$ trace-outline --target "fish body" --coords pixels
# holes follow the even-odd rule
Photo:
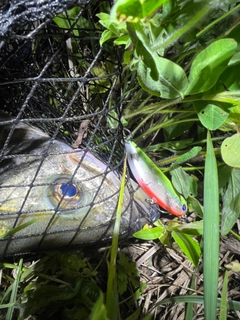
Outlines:
[[[126,141],[125,146],[127,152],[128,160],[129,165],[133,175],[137,181],[140,186],[151,199],[159,205],[170,213],[177,216],[183,216],[187,211],[187,207],[185,199],[175,191],[170,181],[164,174],[152,161],[136,144],[130,141]]]
[[[91,153],[84,150],[74,149],[62,142],[52,139],[40,130],[20,122],[16,126],[11,139],[8,141],[8,137],[11,131],[11,124],[0,125],[0,150],[6,150],[0,157],[0,237],[6,233],[27,223],[28,226],[7,237],[0,240],[0,256],[4,256],[72,245],[80,245],[84,243],[91,243],[109,239],[112,235],[120,187],[120,179],[118,174]],[[145,201],[147,196],[140,188],[134,194],[134,202],[132,188],[128,182],[124,195],[120,234],[128,236],[139,228],[149,220],[148,214],[151,206]],[[30,224],[35,219],[34,223]]]

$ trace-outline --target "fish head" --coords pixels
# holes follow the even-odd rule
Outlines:
[[[73,149],[64,143],[55,140],[46,142],[39,148],[32,153],[25,155],[16,155],[20,158],[18,165],[4,171],[0,177],[0,236],[16,227],[17,232],[5,239],[1,240],[0,256],[72,245],[80,245],[86,243],[94,243],[102,240],[106,240],[112,237],[118,200],[121,180],[117,173],[91,153],[80,149]],[[149,214],[150,206],[146,200],[147,196],[142,190],[132,191],[128,183],[125,188],[123,199],[120,232],[121,237],[128,236],[149,221]]]

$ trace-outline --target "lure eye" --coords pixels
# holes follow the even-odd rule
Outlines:
[[[187,207],[185,203],[182,207],[182,211],[185,212],[187,209]]]
[[[75,185],[68,183],[62,183],[61,187],[60,185],[60,189],[61,191],[63,196],[66,197],[70,198],[76,196],[77,192],[77,189]]]

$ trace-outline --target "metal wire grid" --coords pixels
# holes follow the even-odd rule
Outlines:
[[[99,47],[98,41],[101,31],[94,20],[92,12],[98,8],[95,1],[86,4],[89,1],[58,1],[12,1],[0,8],[0,20],[3,26],[1,35],[0,68],[0,82],[1,110],[5,112],[0,123],[0,171],[2,175],[9,170],[15,170],[17,165],[23,170],[28,170],[23,164],[26,158],[27,153],[38,158],[39,164],[29,186],[29,190],[24,199],[13,227],[17,226],[20,217],[25,203],[45,158],[51,151],[51,146],[56,139],[71,144],[76,140],[76,135],[83,120],[90,120],[87,135],[80,146],[86,151],[91,151],[107,164],[106,171],[102,178],[103,183],[109,170],[120,171],[122,164],[124,151],[121,144],[122,134],[122,128],[119,120],[121,116],[121,87],[120,83],[121,57],[118,51],[111,47],[106,51]],[[44,137],[38,141],[25,140],[25,124],[37,126],[52,137]],[[28,235],[20,236],[16,234],[3,241],[5,245],[2,255],[8,254],[8,247],[13,239],[26,242]],[[63,10],[70,4],[81,3],[86,3],[81,6],[74,20],[70,17],[68,12]],[[61,11],[63,19],[68,21],[69,28],[64,29],[51,19],[55,14]],[[41,232],[36,250],[40,248],[49,226],[56,216],[59,207],[57,207],[45,230]],[[105,227],[105,232],[99,233],[98,240],[109,237],[112,229],[112,223],[108,223]],[[129,230],[123,230],[127,235],[133,226],[132,207],[131,200],[124,211],[130,210],[129,225]],[[75,228],[75,233],[69,237],[66,245],[72,244],[82,226],[80,222]],[[79,21],[88,22],[89,28],[79,28]],[[97,194],[101,188],[101,183],[86,215],[90,212]],[[23,10],[28,10],[28,15],[23,14]],[[80,161],[73,176],[81,165]],[[16,180],[16,187],[22,187]],[[0,177],[0,189],[3,182]],[[12,118],[5,118],[6,113]],[[115,219],[113,214],[111,221]],[[134,224],[138,223],[135,218]],[[102,74],[99,76],[100,69]]]

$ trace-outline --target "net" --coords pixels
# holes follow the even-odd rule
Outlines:
[[[120,119],[122,114],[121,63],[121,52],[110,45],[103,48],[99,47],[99,39],[102,31],[95,14],[112,6],[111,1],[53,1],[0,1],[0,94],[1,98],[0,135],[0,229],[1,243],[0,256],[33,251],[48,248],[95,242],[109,239],[112,235],[120,184],[119,173],[122,169],[124,154],[122,143],[123,131]],[[147,204],[142,200],[146,195],[140,194],[137,201],[133,201],[133,188],[129,179],[125,190],[120,234],[128,236],[141,225],[140,221]]]

